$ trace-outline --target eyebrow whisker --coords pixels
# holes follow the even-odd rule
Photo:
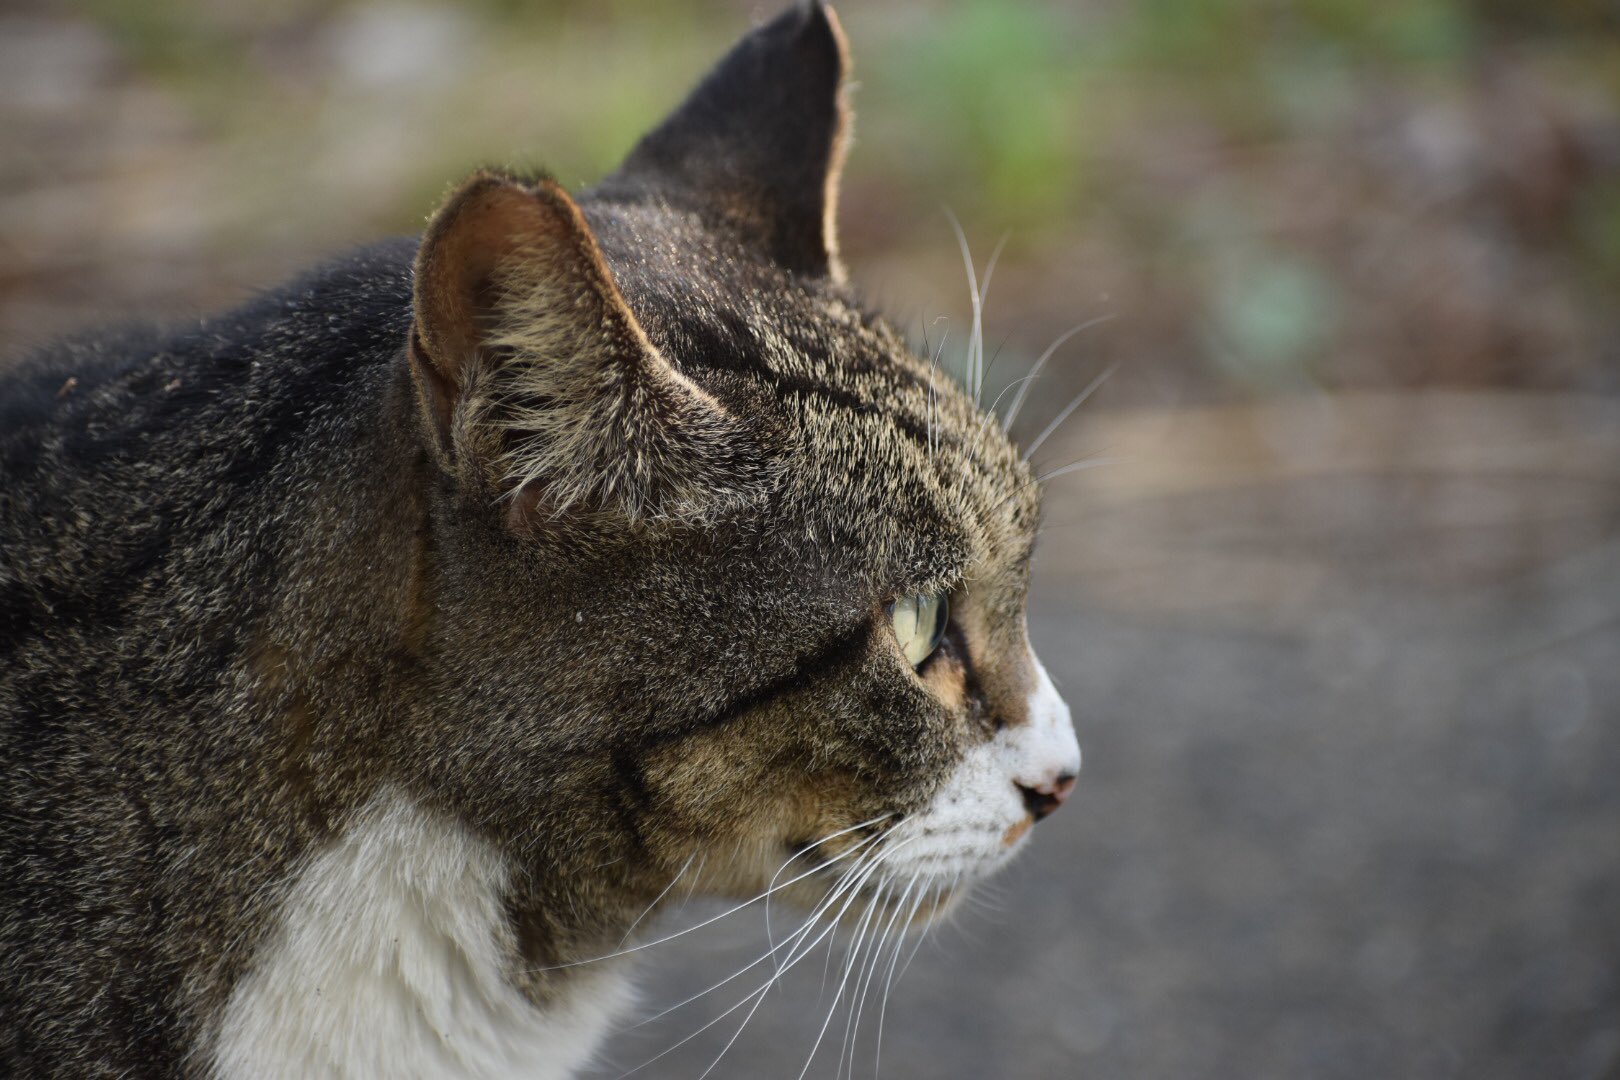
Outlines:
[[[1039,448],[1078,407],[1082,404],[1119,369],[1120,364],[1116,362],[1111,364],[1071,400],[1023,452],[1022,459],[1027,462]]]
[[[1039,375],[1045,365],[1059,348],[1072,337],[1086,329],[1115,318],[1115,313],[1107,313],[1083,321],[1065,331],[1057,337],[1053,341],[1034,363],[1029,372],[1024,378],[1024,386],[1015,397],[1009,408],[1008,414],[1003,424],[1003,431],[1010,431],[1020,411],[1031,384]]]

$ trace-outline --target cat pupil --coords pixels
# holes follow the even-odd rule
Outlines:
[[[902,652],[913,666],[917,667],[936,650],[943,636],[948,620],[948,601],[943,594],[930,595],[916,594],[901,598],[889,606],[894,631]]]

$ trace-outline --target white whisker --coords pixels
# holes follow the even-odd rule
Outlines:
[[[857,1004],[859,991],[868,962],[873,955],[879,940],[879,934],[875,934],[866,944],[864,958],[859,952],[855,955],[852,969],[855,974],[855,982],[852,986],[849,1007],[846,1013],[846,1027],[841,1043],[839,1056],[835,1071],[835,1080],[842,1075],[844,1062],[847,1056],[853,1068],[853,1056],[851,1052],[851,1037],[858,1039],[858,1013]],[[886,894],[892,881],[886,874],[871,902],[871,910],[880,913],[871,926],[875,930],[883,923],[881,911],[886,901]]]
[[[857,999],[858,1003],[854,1016],[854,1034],[849,1050],[849,1080],[853,1079],[861,1018],[864,1012],[864,1004],[889,941],[904,907],[907,895],[915,881],[914,875],[904,891],[893,902],[893,908],[870,955],[870,960],[860,986]]]
[[[928,461],[933,464],[933,368],[929,368],[928,376],[927,405],[923,406],[923,431],[928,440]],[[928,325],[926,321],[922,328],[922,351],[924,357],[931,351],[928,347]]]
[[[766,953],[707,988],[681,1001],[647,1017],[630,1026],[629,1031],[652,1023],[724,986],[773,957],[783,949],[788,947],[790,958],[792,954],[790,946],[798,943],[809,930],[821,913],[841,895],[845,882],[865,865],[859,858],[839,879],[827,897],[823,898],[800,928],[769,949]],[[845,858],[881,838],[874,835],[838,858]],[[779,963],[776,970],[782,970]]]
[[[990,422],[996,418],[996,410],[1001,399],[1011,390],[1027,382],[1035,376],[1031,373],[1012,381],[999,392],[989,408],[985,411],[985,415],[981,422],[977,433],[981,439]]]
[[[1118,370],[1119,363],[1110,365],[1069,402],[1025,450],[1021,459],[1027,461],[1056,429],[1109,378]]]
[[[697,1029],[648,1060],[620,1075],[621,1080],[643,1069],[694,1039],[752,1001],[756,1008],[772,985],[836,928],[838,920],[853,902],[863,884],[882,862],[881,849],[872,849],[862,857],[866,867],[859,880],[852,884],[848,892],[848,898],[831,924],[806,948],[795,947],[792,957],[761,986]]]
[[[977,375],[974,391],[974,404],[979,405],[982,392],[982,387],[989,369],[984,360],[984,329],[982,318],[992,277],[1010,233],[1003,233],[992,252],[979,288],[977,308],[980,318],[975,335],[974,349],[977,359]]]
[[[982,336],[982,307],[977,277],[967,240],[959,220],[949,207],[943,209],[950,222],[957,241],[970,287],[970,300],[972,312],[971,329],[968,343],[966,381],[975,404],[979,403],[980,391],[978,366],[976,362],[975,348]]]
[[[1059,335],[1037,359],[1023,381],[1023,387],[1015,397],[1003,425],[1003,431],[1010,431],[1020,411],[1031,384],[1039,375],[1047,362],[1064,343],[1077,334],[1091,327],[1110,320],[1116,316],[1112,313],[1091,318],[1078,324]]]
[[[904,934],[911,924],[924,898],[926,889],[919,889],[906,913],[899,938],[897,938],[886,975],[882,1001],[879,1017],[874,1056],[874,1077],[880,1076],[881,1046],[887,1005],[894,981],[895,973],[904,943]],[[914,872],[907,888],[908,893],[918,882],[921,872]]]
[[[937,920],[932,917],[919,934],[917,940],[900,972],[899,978],[903,979],[906,972],[920,949],[923,942],[928,936]],[[950,885],[942,889],[935,890],[936,897],[942,898],[950,896],[953,892],[960,880],[961,875],[959,871],[953,878]]]
[[[872,904],[863,914],[857,928],[857,936],[847,955],[848,959],[827,1015],[797,1080],[802,1080],[809,1069],[829,1027],[848,981],[854,962],[854,957],[865,937],[869,922],[876,908]]]
[[[757,992],[757,996],[742,1022],[715,1058],[697,1080],[705,1080],[739,1038],[765,999],[770,988],[781,977],[782,971],[778,970]],[[828,906],[824,904],[817,909],[806,922],[803,932],[807,935],[819,915]],[[881,860],[880,856],[874,860],[874,869]]]
[[[692,852],[677,874],[627,928],[616,947],[622,948],[636,928],[658,905],[684,875],[696,857],[698,852]]]
[[[948,325],[941,335],[939,344],[934,351],[930,364],[928,389],[929,397],[929,421],[928,428],[930,460],[934,457],[937,450],[937,442],[934,432],[933,416],[936,410],[936,393],[935,382],[937,378],[939,360],[949,333]]]
[[[841,893],[848,893],[838,912],[816,938],[807,947],[793,949],[786,963],[757,990],[739,1002],[738,1006],[752,998],[754,1003],[744,1021],[732,1038],[732,1043],[750,1020],[771,987],[819,944],[835,932],[843,917],[859,896],[866,883],[880,867],[890,853],[878,852],[867,862],[859,877],[846,888],[845,883],[860,867],[846,873],[838,886],[808,919],[804,928],[806,935],[820,917],[838,898]]]
[[[767,938],[768,944],[774,944],[771,933],[770,912],[770,896],[775,889],[777,879],[793,862],[826,843],[851,831],[869,826],[887,819],[893,813],[886,813],[841,831],[829,835],[792,854],[778,869],[769,881],[764,895],[766,899],[764,913]]]
[[[1036,477],[1036,483],[1043,483],[1069,473],[1108,465],[1125,463],[1128,459],[1119,457],[1087,457],[1050,470],[1041,474]]]
[[[641,951],[678,938],[708,926],[755,903],[776,891],[787,888],[821,871],[827,864],[823,864],[793,878],[754,897],[690,927],[658,939],[627,949],[618,950],[598,957],[531,969],[538,971],[560,970],[600,962]],[[859,829],[872,823],[868,822],[851,826],[824,839],[830,839]],[[846,852],[833,861],[846,857],[851,852]],[[884,815],[878,822],[891,815]]]

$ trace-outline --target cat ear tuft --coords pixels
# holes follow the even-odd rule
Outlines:
[[[800,4],[743,37],[670,116],[637,144],[620,168],[595,189],[600,196],[631,202],[657,200],[695,213],[711,225],[728,230],[789,271],[843,281],[835,228],[837,189],[851,118],[846,89],[849,61],[846,41],[834,11],[820,0]]]
[[[721,405],[668,362],[649,341],[616,284],[581,210],[559,185],[547,178],[529,182],[484,171],[463,184],[434,215],[415,260],[413,329],[407,351],[422,407],[440,462],[463,483],[508,499],[508,526],[598,514],[629,518],[700,518],[755,494],[762,470],[749,436]]]

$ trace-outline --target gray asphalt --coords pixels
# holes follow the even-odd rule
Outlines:
[[[1439,478],[1369,474],[1268,479],[1211,490],[1117,500],[1044,538],[1031,633],[1076,713],[1087,762],[1074,800],[1038,829],[1030,851],[973,906],[929,937],[887,1003],[880,1075],[891,1078],[1611,1078],[1620,1076],[1620,487],[1590,475],[1503,475],[1487,470]],[[710,1077],[797,1077],[826,1015],[839,968],[825,991],[820,961],[770,995]],[[651,951],[645,986],[648,1010],[671,1004],[729,974],[765,949],[760,922],[745,914]],[[618,1076],[717,1016],[754,985],[752,972],[695,1004],[613,1040],[601,1076]],[[719,1053],[743,1014],[739,1011],[636,1075],[697,1078]],[[840,1011],[807,1075],[834,1077],[845,1027]],[[869,999],[852,1075],[872,1077],[876,1019]]]

